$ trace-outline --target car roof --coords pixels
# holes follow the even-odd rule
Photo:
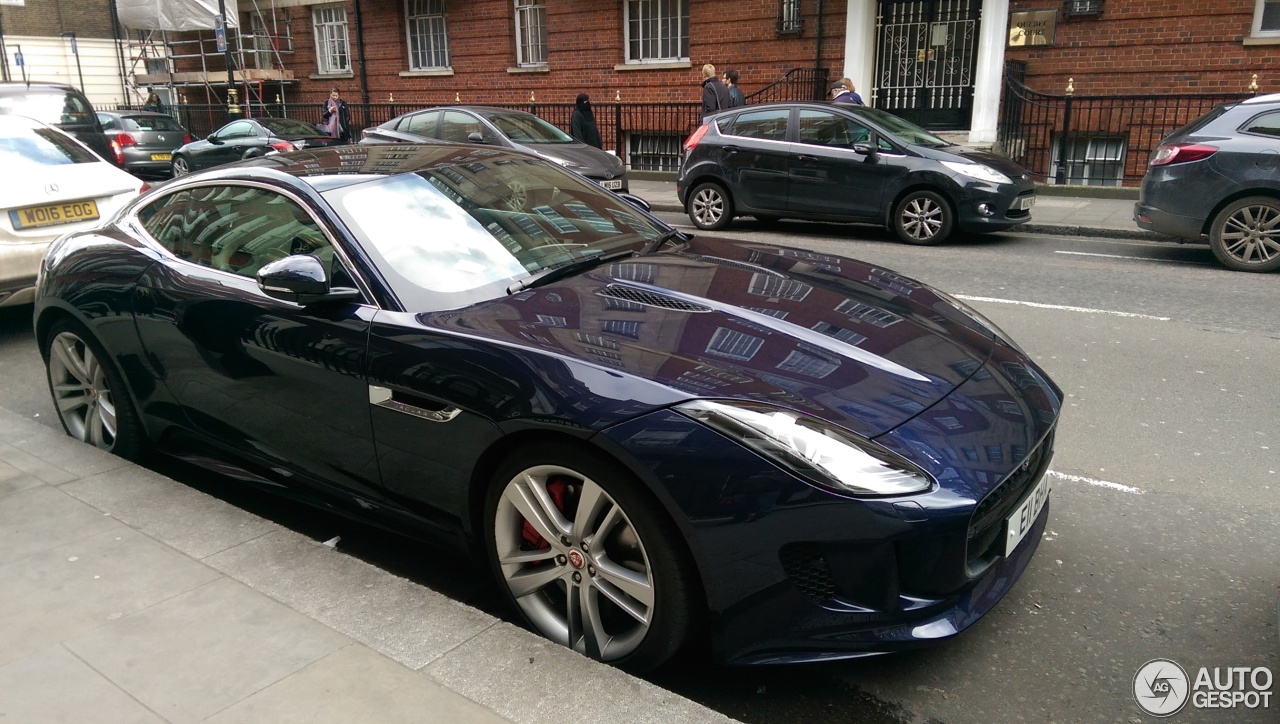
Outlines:
[[[1276,102],[1280,102],[1280,93],[1275,93],[1258,96],[1256,96],[1240,101],[1241,105],[1249,105]]]
[[[107,115],[123,117],[142,116],[162,116],[171,117],[169,114],[151,111],[137,110],[100,110],[96,112],[102,115]]]
[[[29,129],[50,128],[52,127],[36,119],[27,116],[14,114],[0,114],[0,130],[9,130],[13,128]]]
[[[448,106],[434,106],[413,111],[409,113],[403,114],[404,116],[417,114],[432,111],[443,111],[458,110],[471,112],[483,116],[508,114],[538,117],[534,114],[522,110],[491,106],[479,105],[452,105]]]
[[[49,91],[82,93],[77,89],[71,85],[52,83],[32,83],[30,84],[18,82],[0,82],[0,94],[5,95],[15,95],[22,92],[33,91],[49,92]]]

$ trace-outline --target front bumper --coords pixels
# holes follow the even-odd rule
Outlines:
[[[1031,208],[1020,208],[1021,201],[1028,198],[1034,199],[1036,195],[1034,184],[1028,180],[1020,180],[1012,184],[993,185],[983,182],[969,182],[955,195],[958,227],[966,232],[987,232],[1003,230],[1029,222],[1031,218]]]

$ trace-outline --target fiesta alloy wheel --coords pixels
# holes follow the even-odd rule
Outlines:
[[[681,647],[689,631],[691,593],[695,587],[677,529],[641,490],[633,475],[597,454],[562,445],[550,445],[518,451],[501,467],[490,490],[486,507],[486,539],[490,561],[502,588],[533,629],[549,639],[595,659],[639,672],[660,664]]]
[[[1229,268],[1240,271],[1267,272],[1280,268],[1280,202],[1270,197],[1249,197],[1237,201],[1227,206],[1215,217],[1210,232],[1210,246],[1218,261]]]
[[[76,323],[65,320],[56,324],[50,332],[44,349],[50,390],[61,421],[67,433],[76,439],[128,459],[139,460],[145,451],[146,442],[138,416],[121,377],[91,335]]]
[[[893,214],[892,229],[903,242],[915,245],[930,245],[940,243],[950,236],[954,221],[950,205],[939,193],[929,190],[917,190],[906,195],[898,203]]]
[[[689,198],[688,215],[697,227],[704,230],[717,230],[725,228],[733,218],[733,209],[732,200],[722,186],[713,182],[704,182],[693,189]]]

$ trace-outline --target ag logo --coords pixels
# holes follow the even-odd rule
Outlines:
[[[1187,701],[1189,693],[1189,679],[1184,669],[1174,661],[1166,659],[1155,659],[1148,662],[1138,669],[1133,681],[1133,694],[1136,702],[1147,713],[1157,717],[1166,717],[1175,714],[1183,708]]]

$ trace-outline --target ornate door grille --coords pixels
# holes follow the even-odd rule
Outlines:
[[[877,23],[877,52],[872,105],[926,127],[941,130],[969,128],[973,104],[974,74],[981,0],[881,0]]]

